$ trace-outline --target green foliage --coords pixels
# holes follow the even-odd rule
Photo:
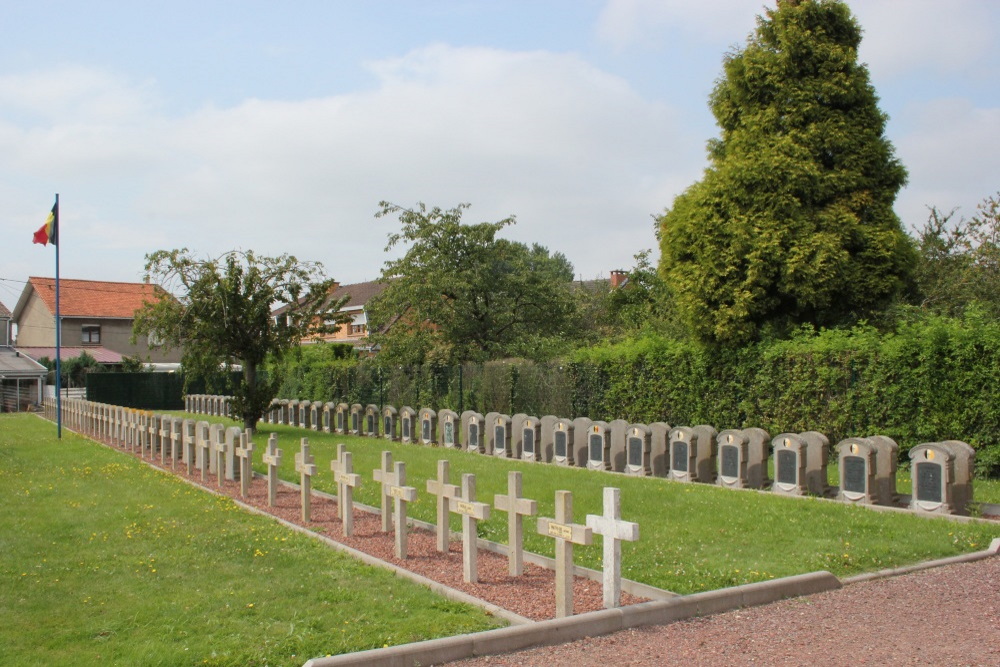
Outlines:
[[[977,207],[977,213],[969,220],[955,218],[955,209],[945,214],[932,206],[927,222],[918,232],[917,246],[920,257],[915,273],[917,292],[916,302],[923,308],[935,313],[949,315],[960,315],[968,308],[977,308],[995,319],[1000,318],[1000,192],[983,200]]]
[[[735,345],[756,339],[767,326],[781,333],[802,322],[828,326],[855,320],[882,308],[907,286],[915,253],[891,206],[907,175],[884,135],[886,116],[881,112],[865,66],[856,59],[862,31],[845,4],[838,0],[781,1],[759,21],[746,46],[726,56],[724,71],[711,96],[711,107],[723,134],[709,143],[710,164],[702,179],[679,196],[661,218],[661,274],[676,299],[678,311],[696,338]]]
[[[547,248],[496,238],[502,229],[515,223],[512,217],[493,223],[463,224],[461,219],[467,203],[447,211],[419,204],[413,211],[383,201],[377,217],[398,215],[403,230],[388,235],[387,252],[400,244],[410,244],[402,258],[387,261],[380,278],[389,286],[369,304],[370,342],[381,348],[379,357],[387,364],[449,364],[517,356],[541,358],[559,348],[561,339],[568,338],[566,327],[573,312],[574,302],[570,287],[573,276],[572,266],[561,253],[550,254]]]
[[[321,263],[299,261],[289,254],[274,258],[256,255],[252,252],[229,252],[216,259],[196,259],[186,249],[156,252],[146,256],[146,278],[168,289],[175,288],[178,299],[166,297],[145,305],[136,315],[132,336],[155,333],[167,348],[183,348],[183,365],[186,372],[208,378],[223,378],[236,364],[242,367],[243,379],[236,388],[233,408],[242,418],[246,428],[253,428],[276,393],[282,379],[273,375],[266,377],[258,372],[267,358],[279,360],[288,352],[297,349],[303,338],[310,334],[330,331],[344,318],[336,313],[342,304],[327,301],[335,282],[325,277]],[[273,318],[271,312],[275,303],[288,304],[284,317]]]
[[[122,357],[122,362],[120,365],[120,371],[126,373],[131,373],[152,372],[146,366],[142,359],[137,356],[129,356],[127,355]]]

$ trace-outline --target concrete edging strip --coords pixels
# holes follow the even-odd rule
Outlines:
[[[527,648],[564,643],[587,637],[599,636],[638,626],[663,624],[692,617],[714,614],[742,607],[760,605],[790,597],[796,597],[841,588],[841,582],[829,572],[821,571],[790,577],[623,607],[477,633],[309,660],[305,665],[309,667],[340,667],[358,665],[377,667],[406,667],[432,664],[478,656],[510,652]]]
[[[995,538],[986,549],[979,551],[925,562],[897,568],[893,568],[852,576],[842,580],[844,585],[854,584],[877,579],[898,576],[928,569],[959,563],[973,562],[994,556],[1000,555],[1000,538]]]

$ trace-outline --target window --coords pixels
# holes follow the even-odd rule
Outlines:
[[[350,327],[350,335],[365,335],[367,328],[365,324],[351,324]]]
[[[101,341],[101,329],[100,325],[82,325],[82,344],[87,345],[98,345]]]

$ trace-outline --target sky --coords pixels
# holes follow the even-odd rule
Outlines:
[[[141,281],[147,253],[183,247],[202,258],[238,249],[321,262],[329,275],[344,284],[377,279],[385,261],[387,236],[399,229],[398,218],[375,218],[380,201],[448,209],[467,202],[466,223],[517,218],[503,235],[565,254],[580,279],[607,277],[611,270],[633,266],[635,253],[656,247],[653,219],[704,172],[706,142],[719,133],[706,102],[728,52],[745,43],[759,15],[776,0],[396,0],[347,1],[173,0],[169,3],[102,0],[83,2],[0,0],[0,300],[12,310],[29,276],[54,276],[54,249],[30,243],[59,193],[61,277],[117,281]],[[889,120],[886,133],[910,175],[896,201],[896,211],[908,229],[923,225],[930,205],[971,218],[977,204],[1000,189],[1000,3],[987,0],[856,0],[849,5],[865,32],[860,53]]]

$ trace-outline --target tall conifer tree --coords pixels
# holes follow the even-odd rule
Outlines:
[[[887,116],[881,111],[865,65],[857,62],[862,30],[844,3],[838,0],[779,0],[776,8],[765,12],[746,45],[725,57],[723,76],[717,81],[709,102],[722,134],[708,143],[710,163],[702,180],[689,187],[661,217],[661,273],[675,296],[681,315],[700,339],[734,345],[755,338],[767,324],[779,329],[804,322],[830,326],[862,317],[886,305],[908,284],[915,251],[892,207],[899,189],[906,183],[906,172],[884,134]]]

